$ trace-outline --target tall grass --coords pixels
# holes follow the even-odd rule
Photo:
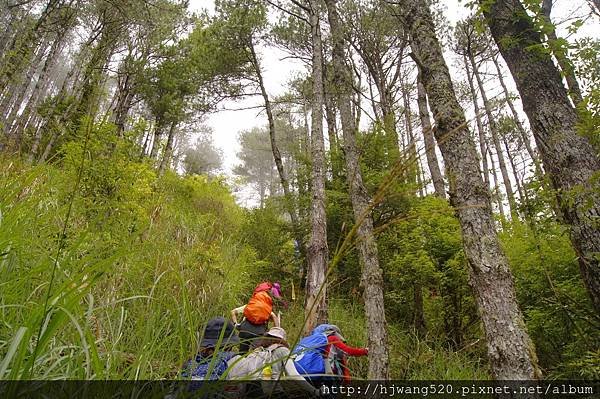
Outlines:
[[[90,196],[89,192],[103,176],[88,170],[82,180],[82,187],[71,202],[68,192],[74,189],[72,175],[66,166],[60,169],[48,165],[32,167],[15,161],[1,160],[0,221],[0,338],[0,378],[149,379],[173,375],[184,359],[194,352],[199,328],[210,316],[224,313],[238,302],[238,295],[248,287],[246,270],[251,268],[255,260],[254,252],[236,238],[235,233],[239,211],[227,189],[219,183],[200,178],[183,179],[169,174],[159,181],[140,164],[138,172],[151,176],[141,183],[137,173],[115,185],[149,185],[146,193],[133,199],[114,195]],[[68,205],[73,205],[72,217],[62,235]],[[48,291],[54,263],[56,267],[53,288]],[[63,245],[62,253],[56,258],[58,245]],[[48,298],[48,310],[44,313],[46,294]]]
[[[261,216],[266,222],[258,223],[236,205],[227,187],[219,181],[199,176],[183,178],[171,173],[157,178],[150,164],[132,161],[131,147],[121,142],[110,143],[102,125],[95,127],[87,150],[75,140],[64,147],[60,164],[32,166],[16,160],[0,159],[0,349],[0,379],[155,379],[175,376],[184,361],[195,353],[203,323],[213,316],[224,315],[247,300],[257,280],[274,277],[267,272],[293,261],[293,247],[268,215]],[[479,378],[487,375],[484,368],[466,353],[454,353],[426,340],[420,340],[392,324],[389,328],[392,376],[396,378]],[[339,326],[350,345],[361,346],[368,340],[363,307],[351,298],[329,298],[330,322]],[[305,323],[302,296],[283,313],[283,323],[291,343],[299,341]],[[350,360],[351,373],[358,379],[367,375],[367,358]],[[280,276],[295,279],[293,266]]]

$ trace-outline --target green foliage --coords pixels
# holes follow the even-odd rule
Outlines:
[[[255,251],[260,262],[253,271],[253,281],[274,280],[274,281],[291,280],[297,277],[301,265],[296,252],[294,241],[292,237],[289,224],[281,218],[282,211],[271,202],[264,207],[246,211],[246,215],[241,230],[241,236]]]
[[[580,117],[578,127],[581,134],[587,137],[595,147],[598,153],[600,152],[600,111],[600,40],[590,38],[586,38],[575,42],[574,60],[577,76],[582,79],[584,91],[584,99],[583,103],[578,105],[578,110]]]
[[[254,251],[237,235],[245,218],[224,183],[201,176],[181,178],[169,172],[159,179],[146,162],[135,162],[130,141],[114,139],[112,124],[100,124],[91,126],[90,136],[63,146],[63,165],[26,166],[17,161],[2,159],[2,193],[0,197],[0,267],[3,277],[0,299],[2,318],[0,326],[0,367],[3,378],[157,378],[171,375],[195,349],[198,330],[207,317],[225,313],[238,303],[238,294],[248,288],[248,270],[256,263]],[[40,340],[36,339],[41,325]],[[48,306],[44,313],[47,294]]]
[[[394,222],[393,226],[383,232],[379,240],[381,256],[385,265],[387,312],[402,325],[410,328],[411,322],[410,315],[414,314],[413,290],[417,285],[425,291],[424,300],[425,318],[428,325],[428,331],[454,345],[461,346],[466,336],[471,333],[468,328],[477,320],[472,317],[475,311],[474,302],[467,284],[467,268],[462,249],[460,230],[457,219],[446,202],[434,197],[426,197],[416,202],[408,213]]]
[[[541,222],[533,228],[517,222],[501,234],[504,249],[508,257],[515,277],[517,296],[524,313],[528,330],[536,346],[537,353],[541,366],[547,370],[550,375],[563,378],[579,378],[589,376],[593,369],[584,370],[576,366],[583,358],[593,359],[590,355],[597,347],[599,340],[600,323],[593,311],[579,274],[577,260],[564,228],[551,221]]]

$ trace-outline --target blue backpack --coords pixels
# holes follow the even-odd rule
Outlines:
[[[321,324],[314,329],[310,335],[302,339],[294,349],[292,353],[296,355],[294,363],[299,374],[305,375],[324,374],[326,373],[324,355],[328,340],[326,331],[331,331],[334,326],[327,324]]]

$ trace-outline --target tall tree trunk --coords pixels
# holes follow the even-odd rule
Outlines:
[[[66,32],[62,31],[55,39],[49,52],[45,60],[38,79],[29,99],[16,125],[13,130],[12,134],[23,134],[25,128],[33,111],[35,110],[40,101],[45,95],[47,90],[50,85],[50,77],[51,71],[56,64],[58,57],[64,45]],[[36,145],[35,141],[39,137],[36,135],[34,139],[34,146],[38,147],[39,143]]]
[[[492,151],[488,151],[491,170],[493,181],[493,197],[496,201],[503,226],[505,226],[506,222],[506,215],[504,210],[503,199],[502,194],[500,188],[499,179],[497,174],[497,170]],[[489,144],[486,139],[485,144],[486,148],[489,148]]]
[[[551,20],[551,13],[553,5],[553,0],[543,0],[542,5],[542,13],[548,25],[545,30],[548,40],[555,42],[555,46],[549,46],[553,54],[557,61],[559,66],[565,77],[568,89],[568,93],[576,107],[583,101],[581,90],[575,74],[574,68],[566,53],[556,49],[558,39],[555,28]]]
[[[425,149],[428,166],[434,187],[435,193],[439,198],[446,198],[445,187],[436,152],[436,145],[432,127],[429,114],[427,98],[422,81],[421,72],[419,68],[417,78],[417,100],[419,111],[419,115],[421,122],[422,133],[425,145]]]
[[[514,158],[511,153],[509,145],[507,140],[506,137],[503,137],[502,140],[504,147],[506,150],[507,156],[509,160],[509,164],[511,168],[514,179],[516,183],[517,190],[518,190],[520,202],[524,200],[523,191],[521,186],[519,177],[517,172],[517,168],[515,163]]]
[[[474,108],[476,122],[478,131],[480,152],[481,157],[483,178],[485,183],[486,188],[490,188],[489,171],[487,160],[488,147],[487,146],[487,141],[485,137],[485,131],[482,124],[479,106],[478,99],[472,80],[469,63],[466,56],[463,54],[463,60],[467,73],[467,79],[469,86]]]
[[[381,55],[376,52],[367,52],[362,50],[359,46],[355,46],[358,52],[366,66],[369,73],[369,80],[372,80],[379,94],[379,107],[381,111],[381,121],[386,140],[385,146],[390,165],[393,165],[400,157],[399,145],[400,141],[396,126],[396,115],[393,104],[394,100],[389,87],[390,83],[387,78],[382,66]],[[374,114],[378,119],[380,114],[377,110],[370,83],[369,85],[371,92],[371,99]]]
[[[154,135],[152,143],[151,151],[149,156],[152,160],[156,160],[157,158],[160,146],[160,142],[165,128],[165,121],[160,116],[156,121],[155,126]]]
[[[502,87],[508,105],[522,140],[528,153],[534,164],[537,173],[541,176],[542,172],[538,155],[534,149],[532,148],[528,133],[526,131],[520,119],[520,118],[503,77],[503,72],[498,61],[497,56],[493,56],[492,59],[498,73],[498,79]]]
[[[389,164],[393,165],[401,156],[399,147],[400,143],[400,139],[397,131],[396,122],[396,114],[393,105],[393,100],[388,90],[385,86],[385,83],[382,83],[381,87],[377,89],[380,90],[380,102],[382,111],[383,125],[387,140],[386,139],[387,147],[387,155],[389,159]]]
[[[288,176],[285,170],[281,155],[276,138],[276,126],[271,103],[265,86],[260,63],[255,50],[254,44],[250,38],[249,43],[250,53],[264,103],[268,121],[271,149],[281,185],[284,193],[286,209],[290,218],[296,241],[299,247],[300,253],[304,259],[306,256],[306,247],[296,209],[296,202],[290,187]]]
[[[144,137],[143,142],[140,153],[140,158],[142,158],[146,155],[148,148],[149,143],[150,145],[150,139],[152,135],[152,126],[149,126],[148,130]]]
[[[46,51],[46,45],[49,42],[45,39],[44,42],[37,50],[30,66],[27,68],[23,82],[14,88],[16,92],[14,104],[12,108],[5,118],[4,123],[6,133],[10,136],[10,140],[14,146],[15,149],[20,150],[22,139],[22,133],[17,131],[15,135],[13,126],[15,119],[21,108],[23,103],[26,99],[29,92],[29,88],[32,82]]]
[[[133,77],[128,65],[130,59],[126,57],[121,68],[122,72],[118,77],[118,84],[116,96],[116,102],[112,110],[112,117],[117,129],[116,133],[118,137],[122,137],[125,130],[128,115],[132,105],[133,95]]]
[[[431,13],[425,0],[414,0],[411,8],[403,5],[416,59],[422,68],[423,81],[437,125],[435,134],[445,162],[450,189],[451,202],[456,210],[461,226],[465,254],[470,266],[470,283],[473,289],[485,331],[491,368],[494,378],[501,380],[534,379],[539,377],[535,352],[531,341],[525,329],[523,317],[517,303],[511,272],[494,227],[489,192],[479,172],[479,163],[476,148],[469,132],[464,112],[458,102],[436,33]]]
[[[172,159],[173,151],[173,145],[175,138],[177,123],[177,121],[172,121],[170,126],[166,144],[161,161],[159,165],[158,172],[161,176],[166,170],[170,168],[170,164]]]
[[[325,117],[327,124],[327,130],[329,142],[329,151],[331,167],[332,179],[334,181],[338,180],[340,174],[338,168],[339,159],[338,148],[338,142],[336,128],[336,114],[331,92],[334,90],[326,85],[325,100]],[[329,86],[332,82],[328,82]]]
[[[42,136],[41,126],[38,126],[35,132],[33,139],[32,145],[27,158],[30,163],[32,163],[35,159],[37,155],[39,147],[41,142]]]
[[[419,337],[424,337],[426,334],[426,325],[424,313],[423,292],[422,286],[418,281],[413,284],[413,326]]]
[[[489,128],[494,146],[497,154],[498,162],[509,204],[511,215],[516,215],[516,207],[514,194],[506,165],[502,148],[500,141],[498,129],[495,118],[493,114],[493,110],[486,93],[485,88],[476,63],[472,54],[468,55],[473,71],[473,75],[475,76],[483,102],[485,111],[488,121]]]
[[[95,119],[100,103],[100,93],[106,70],[116,44],[115,32],[111,32],[110,24],[106,23],[102,29],[100,38],[96,46],[92,51],[90,60],[86,66],[82,77],[80,94],[77,98],[77,106],[76,106],[73,120],[79,124],[79,118],[85,115]]]
[[[0,61],[0,92],[2,92],[13,82],[18,81],[29,62],[32,51],[39,45],[39,36],[49,18],[61,4],[63,0],[48,0],[39,17],[33,26],[26,28],[25,32],[16,34],[15,39],[6,54],[10,54]]]
[[[599,17],[600,15],[600,0],[590,0],[590,6],[592,7],[592,11],[596,13]]]
[[[417,183],[421,189],[422,187],[420,180],[419,161],[419,156],[416,145],[416,141],[413,130],[411,110],[410,109],[409,93],[406,82],[401,79],[403,106],[403,114],[405,123],[407,140],[408,159],[415,163],[412,165],[406,165],[407,175],[407,181],[411,184]]]
[[[313,95],[311,125],[312,185],[311,220],[311,232],[309,244],[307,249],[308,255],[308,267],[306,289],[306,332],[311,331],[316,325],[327,321],[328,317],[326,295],[326,280],[328,257],[325,200],[325,155],[323,131],[323,106],[324,102],[323,85],[323,50],[319,18],[319,0],[309,0],[310,13],[309,18],[311,29],[312,51],[313,49],[312,60]]]
[[[351,72],[344,60],[344,49],[345,45],[343,29],[337,10],[336,0],[325,0],[331,31],[333,45],[332,54],[334,70],[334,85],[341,118],[346,164],[346,173],[355,222],[358,226],[357,231],[357,242],[362,270],[361,282],[365,306],[365,313],[367,321],[369,353],[369,364],[368,379],[384,380],[389,378],[389,359],[383,289],[383,275],[379,262],[377,244],[373,232],[373,223],[367,190],[364,186],[360,168],[359,153],[356,144],[356,137],[357,127],[354,123],[351,107],[352,85],[352,77]]]
[[[49,140],[45,147],[45,148],[38,161],[41,163],[45,162],[48,158],[50,154],[59,135],[59,133],[55,130],[51,132],[51,135]]]
[[[7,10],[6,11],[7,5],[6,3],[3,7],[2,13],[7,12],[7,17],[5,25],[6,27],[6,31],[0,34],[0,55],[4,56],[7,49],[12,40],[17,33],[17,28],[18,24],[22,21],[22,11],[20,7],[14,7]]]
[[[493,36],[509,68],[518,88],[527,115],[545,168],[555,189],[563,219],[570,227],[570,238],[577,253],[583,279],[595,309],[600,315],[600,230],[597,225],[600,212],[600,199],[598,195],[598,180],[592,177],[600,171],[600,159],[588,139],[578,133],[576,127],[578,120],[576,109],[572,106],[558,70],[547,53],[530,50],[541,46],[542,39],[519,0],[497,0],[483,9]]]

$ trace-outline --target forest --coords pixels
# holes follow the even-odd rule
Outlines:
[[[246,302],[260,281],[279,281],[288,306],[280,311],[291,344],[322,323],[337,324],[349,342],[369,348],[368,356],[352,359],[348,366],[355,380],[600,380],[600,1],[587,0],[0,0],[0,380],[150,380],[176,378],[183,363],[196,353],[205,322]],[[254,123],[229,136],[229,127],[209,122],[226,108],[252,114]],[[233,137],[225,147],[216,144],[225,137]]]

